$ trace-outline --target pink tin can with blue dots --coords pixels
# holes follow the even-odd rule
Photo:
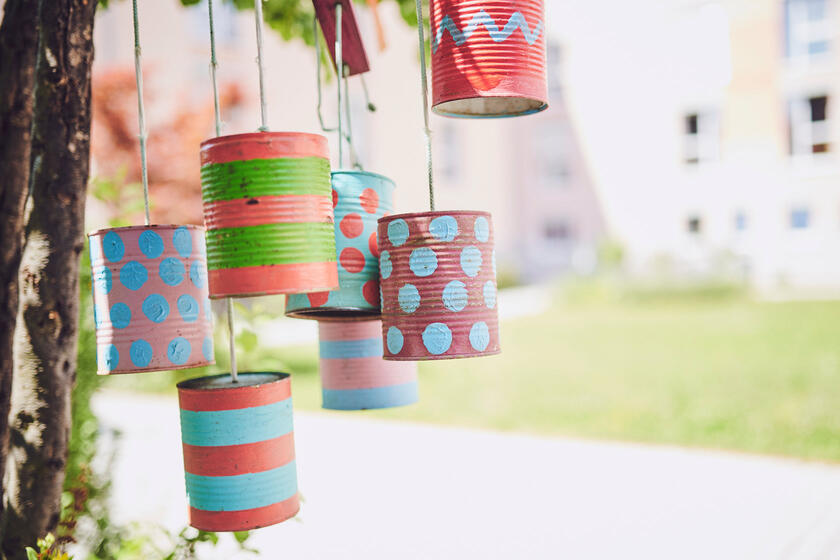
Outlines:
[[[105,229],[88,234],[89,239],[97,350],[97,372],[101,375],[191,368],[213,364],[212,318],[208,287],[204,228],[190,225],[150,225]]]
[[[379,273],[378,268],[377,221],[392,212],[395,184],[390,178],[372,172],[353,170],[332,171],[331,177],[336,249],[338,268],[339,289],[331,291],[289,295],[286,304],[286,314],[292,317],[315,319],[322,321],[342,321],[367,320],[378,317],[380,312]]]

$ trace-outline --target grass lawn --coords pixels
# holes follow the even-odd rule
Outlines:
[[[559,300],[548,314],[502,323],[502,354],[491,358],[420,363],[421,403],[394,410],[341,413],[542,434],[639,441],[729,449],[840,462],[840,302],[758,303],[739,298],[717,299],[686,297],[665,300],[565,303]],[[294,372],[294,396],[297,409],[320,409],[316,347],[265,352],[250,367],[279,368]],[[105,386],[126,387],[141,384],[171,388],[172,377],[148,375],[108,378]],[[194,377],[195,369],[178,377]]]

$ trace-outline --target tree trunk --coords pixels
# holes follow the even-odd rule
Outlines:
[[[40,0],[32,134],[30,193],[25,231],[26,237],[19,273],[20,293],[17,328],[14,340],[14,370],[6,497],[6,515],[2,547],[8,559],[26,558],[22,548],[57,527],[70,428],[70,393],[75,380],[79,310],[79,263],[84,241],[84,207],[89,168],[91,105],[91,67],[93,59],[93,25],[97,0]]]
[[[0,245],[0,498],[3,494],[3,480],[8,442],[8,421],[12,380],[12,350],[18,303],[18,272],[23,242],[24,207],[28,189],[30,153],[30,131],[32,115],[32,96],[37,40],[37,0],[7,0],[4,9],[4,15],[0,28],[0,96],[0,237],[3,241]],[[0,518],[2,518],[3,505],[0,499]]]

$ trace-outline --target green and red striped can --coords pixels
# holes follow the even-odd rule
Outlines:
[[[211,298],[234,297],[327,291],[338,288],[328,145],[325,136],[307,133],[259,132],[212,138],[201,143],[201,174],[205,224],[207,231],[208,273]]]

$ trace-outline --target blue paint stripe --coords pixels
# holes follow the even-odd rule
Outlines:
[[[355,410],[397,407],[414,403],[418,401],[418,385],[416,381],[409,383],[382,387],[361,389],[339,390],[322,389],[323,408],[335,410]]]
[[[180,410],[182,441],[187,444],[198,446],[222,446],[252,443],[273,439],[293,431],[292,410],[292,397],[268,405],[239,409],[216,411],[200,411]]]
[[[203,476],[185,473],[187,493],[190,505],[197,509],[207,511],[233,511],[246,510],[263,507],[287,500],[297,493],[296,464],[294,460],[278,468],[261,472],[230,476]]]
[[[351,358],[372,357],[381,357],[383,354],[383,346],[381,337],[377,337],[367,339],[340,341],[321,341],[319,347],[321,359]]]

